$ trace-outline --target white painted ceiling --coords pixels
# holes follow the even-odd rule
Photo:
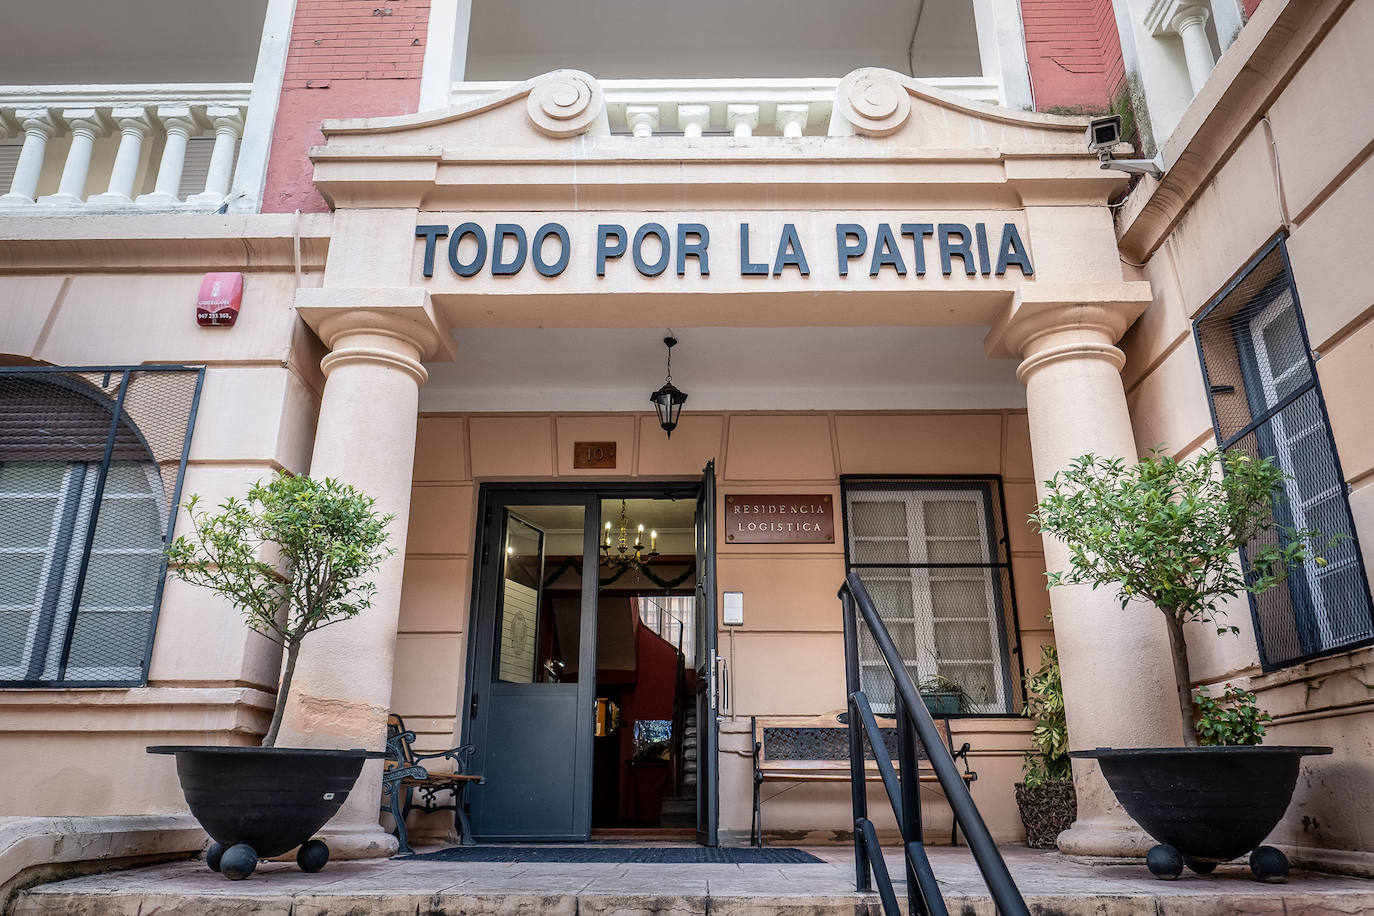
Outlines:
[[[689,4],[662,0],[472,0],[466,72],[454,76],[471,80],[520,80],[561,67],[580,68],[599,78],[692,78],[839,77],[858,67],[880,66],[917,76],[975,76],[981,74],[971,0],[694,0]]]
[[[0,85],[195,82],[252,82],[268,0],[22,0],[0,0]]]
[[[825,328],[686,328],[675,331],[679,342],[673,354],[673,382],[690,395],[685,410],[910,409],[975,409],[1024,407],[1025,391],[1015,377],[1015,360],[990,360],[983,355],[983,327],[829,327]],[[665,359],[664,332],[647,329],[466,328],[455,331],[458,355],[454,362],[428,364],[430,380],[420,391],[422,411],[649,411],[648,395],[663,383]]]

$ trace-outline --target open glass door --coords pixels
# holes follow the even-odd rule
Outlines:
[[[697,713],[697,842],[710,847],[718,846],[719,801],[718,796],[718,714],[721,706],[720,693],[726,686],[718,675],[715,549],[716,507],[714,460],[705,467],[695,514],[697,579],[696,600]]]
[[[598,502],[592,494],[497,492],[490,495],[485,518],[469,697],[469,741],[476,746],[474,765],[486,781],[472,789],[473,835],[482,840],[586,840],[590,837],[592,753],[595,682]]]

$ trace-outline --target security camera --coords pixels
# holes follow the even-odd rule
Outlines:
[[[1163,176],[1162,163],[1158,156],[1154,159],[1128,159],[1116,160],[1113,156],[1113,148],[1121,142],[1121,119],[1119,115],[1110,115],[1093,118],[1089,123],[1086,133],[1086,143],[1089,150],[1097,154],[1100,162],[1100,168],[1104,170],[1118,170],[1133,174],[1147,174],[1157,179]]]
[[[1094,118],[1089,123],[1086,136],[1088,150],[1101,154],[1105,151],[1108,152],[1121,141],[1121,119],[1119,114]]]

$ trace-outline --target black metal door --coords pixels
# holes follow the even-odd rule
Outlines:
[[[705,468],[695,514],[697,580],[696,593],[697,709],[696,717],[698,798],[697,807],[697,842],[713,847],[718,845],[719,800],[717,759],[718,747],[718,719],[721,691],[727,688],[720,675],[717,654],[716,568],[715,562],[716,502],[714,464],[711,460]]]
[[[469,721],[466,740],[475,745],[474,766],[486,781],[472,789],[472,829],[480,840],[586,840],[590,836],[595,668],[599,500],[590,493],[497,491],[487,494],[478,571],[478,592],[467,695]]]

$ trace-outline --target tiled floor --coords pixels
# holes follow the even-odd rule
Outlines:
[[[262,863],[252,877],[234,883],[208,870],[202,862],[186,862],[83,877],[33,888],[16,901],[15,916],[185,914],[279,916],[315,916],[319,914],[563,914],[567,916],[669,914],[829,916],[879,912],[876,896],[855,894],[851,851],[837,847],[809,849],[826,861],[818,864],[757,866],[715,865],[458,863],[405,861],[336,862],[314,875],[301,874],[292,863]],[[1317,916],[1374,913],[1374,881],[1297,872],[1284,885],[1256,883],[1241,866],[1224,866],[1207,878],[1191,875],[1170,883],[1154,879],[1140,866],[1091,866],[1072,862],[1057,854],[1009,846],[1003,853],[1033,913],[1104,916],[1251,916]],[[980,916],[994,912],[967,848],[934,848],[930,856],[952,914]],[[893,876],[903,874],[897,852],[888,857]]]

